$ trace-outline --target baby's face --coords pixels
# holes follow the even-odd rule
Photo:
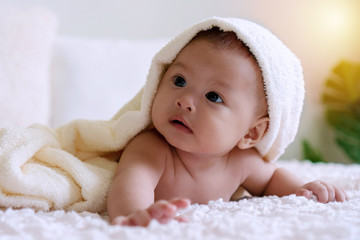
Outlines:
[[[216,48],[212,43],[206,40],[200,39],[191,42],[180,52],[163,76],[153,103],[151,116],[155,127],[171,145],[183,151],[202,154],[225,154],[235,147],[257,118],[256,114],[257,104],[255,81],[259,81],[259,67],[248,58],[241,56],[238,52],[225,49]]]

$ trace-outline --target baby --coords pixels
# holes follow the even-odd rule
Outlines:
[[[207,204],[211,200],[223,199],[228,202],[240,186],[247,190],[250,194],[257,196],[273,195],[282,196],[294,194],[311,198],[313,193],[319,202],[342,201],[348,199],[345,191],[339,187],[320,181],[305,183],[287,170],[277,167],[273,162],[264,160],[256,147],[267,133],[271,121],[268,112],[268,106],[262,72],[255,57],[250,50],[237,36],[234,32],[220,30],[217,26],[198,32],[195,36],[177,55],[174,61],[165,67],[151,108],[152,127],[143,131],[130,141],[123,152],[119,162],[108,198],[108,214],[113,224],[133,226],[147,226],[153,218],[164,224],[172,219],[185,222],[186,219],[176,216],[178,209],[185,208],[191,203]]]

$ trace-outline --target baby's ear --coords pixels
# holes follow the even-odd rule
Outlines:
[[[263,117],[257,120],[256,120],[254,124],[250,127],[248,131],[243,138],[239,141],[238,146],[241,149],[247,149],[253,147],[262,139],[266,132],[268,128],[269,124],[269,117]]]

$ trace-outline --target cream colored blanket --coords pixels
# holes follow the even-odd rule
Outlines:
[[[63,209],[67,210],[100,212],[106,210],[106,199],[116,166],[119,152],[132,137],[149,122],[148,117],[133,109],[140,109],[140,102],[142,90],[130,103],[124,106],[111,121],[104,121],[75,120],[59,128],[54,130],[42,125],[34,125],[27,128],[6,128],[0,129],[0,206],[18,208],[29,207],[39,210]],[[144,121],[132,121],[139,118]]]
[[[146,84],[142,90],[109,121],[98,121],[76,120],[56,129],[52,129],[39,125],[34,125],[26,129],[12,128],[5,128],[0,130],[0,207],[13,207],[17,208],[28,207],[41,210],[63,209],[68,210],[100,212],[106,209],[106,198],[112,179],[118,157],[127,142],[150,124],[150,116],[151,106],[164,65],[172,62],[176,57],[178,53],[199,31],[216,26],[225,31],[233,31],[250,49],[256,58],[261,68],[269,107],[270,125],[266,135],[256,148],[267,161],[275,161],[293,140],[297,131],[304,95],[304,88],[301,64],[285,45],[267,30],[254,23],[239,19],[219,18],[215,17],[203,21],[193,26],[175,38],[158,53],[153,59]]]

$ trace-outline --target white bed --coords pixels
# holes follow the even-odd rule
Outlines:
[[[306,180],[319,179],[338,184],[345,188],[351,199],[343,203],[336,202],[324,204],[293,195],[281,198],[273,196],[243,199],[238,202],[223,202],[221,199],[209,202],[206,206],[194,204],[180,213],[190,218],[190,223],[180,223],[173,221],[165,226],[153,221],[148,228],[134,227],[122,227],[109,225],[107,213],[99,214],[84,212],[80,213],[60,211],[44,212],[35,212],[31,209],[23,209],[19,210],[5,209],[0,211],[0,239],[85,239],[124,239],[239,239],[292,239],[303,240],[307,239],[328,240],[336,239],[357,240],[360,235],[360,165],[324,164],[314,164],[309,162],[292,160],[294,161],[279,161],[279,165],[287,168],[301,176]]]
[[[61,125],[75,118],[100,119],[108,119],[117,111],[119,107],[132,97],[143,84],[153,54],[164,44],[166,40],[131,41],[127,40],[83,39],[57,35],[57,17],[45,9],[5,10],[1,7],[0,12],[0,83],[0,127],[11,125],[25,127],[34,122],[38,122],[54,127]],[[238,202],[223,202],[219,199],[206,205],[193,205],[180,213],[191,219],[189,223],[171,222],[165,226],[154,222],[147,228],[110,226],[106,213],[98,214],[57,211],[45,212],[36,212],[31,209],[0,209],[0,239],[194,239],[360,239],[360,165],[324,164],[315,164],[304,161],[293,160],[291,161],[279,161],[279,165],[288,168],[307,181],[319,179],[338,184],[346,189],[351,199],[343,203],[322,204],[300,197],[291,196],[280,198],[274,196],[244,199]],[[310,137],[318,121],[311,118],[309,112],[318,112],[317,108],[308,109],[311,104],[305,105],[307,114],[299,137],[286,156],[294,156],[298,159],[300,137]],[[310,125],[315,125],[311,128],[305,129]]]

